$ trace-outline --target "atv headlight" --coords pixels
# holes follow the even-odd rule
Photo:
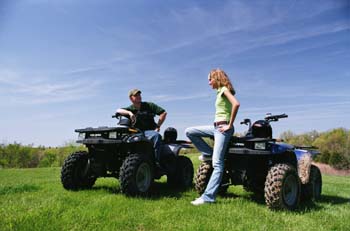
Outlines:
[[[264,142],[256,142],[254,145],[254,149],[259,150],[265,150],[266,148],[266,143]]]
[[[86,133],[79,133],[78,138],[78,140],[84,140],[86,136]]]
[[[117,132],[113,131],[115,132],[109,132],[109,138],[112,139],[116,139],[117,137]]]

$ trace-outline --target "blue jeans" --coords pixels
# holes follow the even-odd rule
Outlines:
[[[144,133],[147,139],[151,140],[153,142],[153,146],[155,151],[155,157],[157,162],[161,161],[160,160],[160,147],[162,138],[160,134],[157,131],[153,130],[145,130]]]
[[[203,155],[212,156],[212,161],[213,171],[205,191],[201,196],[204,201],[213,202],[215,201],[216,195],[220,185],[223,174],[224,168],[224,158],[228,143],[230,139],[234,132],[234,128],[222,133],[218,130],[218,127],[208,126],[200,126],[196,127],[190,127],[186,129],[186,135]],[[214,146],[212,149],[201,137],[214,137]]]

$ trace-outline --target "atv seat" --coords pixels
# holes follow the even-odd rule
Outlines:
[[[243,143],[251,139],[253,139],[253,137],[249,136],[238,137],[236,136],[232,136],[230,140],[232,143]]]
[[[228,152],[231,154],[247,154],[262,155],[271,154],[271,153],[268,147],[270,146],[269,142],[273,142],[277,141],[275,139],[263,138],[255,138],[251,136],[238,137],[234,136],[230,139],[229,150]]]

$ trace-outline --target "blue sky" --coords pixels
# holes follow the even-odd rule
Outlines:
[[[117,123],[111,116],[117,108],[130,104],[127,94],[130,88],[141,88],[144,101],[152,101],[167,109],[168,115],[164,128],[170,126],[177,128],[180,138],[185,139],[184,130],[187,126],[213,124],[215,91],[210,88],[207,81],[207,73],[214,68],[222,68],[227,72],[236,90],[241,105],[235,125],[236,131],[242,133],[246,128],[238,122],[245,118],[260,119],[267,113],[287,113],[290,117],[273,124],[275,137],[287,130],[299,133],[315,130],[324,131],[338,127],[350,128],[350,0],[326,0],[302,1],[296,0],[274,1],[260,1],[148,0],[123,1],[109,0],[0,0],[0,143],[18,142],[25,144],[56,146],[75,139],[74,129],[92,126],[112,126]]]

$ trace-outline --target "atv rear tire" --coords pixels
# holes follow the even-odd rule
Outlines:
[[[265,201],[267,205],[270,209],[283,209],[292,210],[296,208],[299,202],[300,194],[300,181],[297,172],[293,166],[286,164],[277,164],[269,169],[266,179],[264,191],[265,193]]]
[[[316,201],[320,199],[322,191],[322,176],[320,171],[318,167],[314,165],[311,165],[310,171],[309,182],[306,184],[302,185],[301,191],[302,195],[301,193],[302,200],[314,200]]]
[[[64,188],[69,190],[88,189],[92,187],[96,181],[95,177],[90,176],[89,171],[90,164],[87,152],[83,151],[79,151],[74,153],[73,153],[65,159],[64,163],[61,170],[61,181]]]
[[[188,157],[182,156],[178,156],[176,162],[176,169],[175,174],[169,175],[167,175],[167,182],[171,185],[178,186],[184,188],[188,188],[192,186],[193,179],[194,173],[193,165],[191,161]]]
[[[197,171],[195,178],[195,188],[199,195],[203,194],[206,188],[212,174],[213,170],[211,162],[204,161],[206,162],[202,162]],[[226,193],[229,186],[228,183],[228,177],[224,171],[221,184],[219,188],[218,194],[222,194],[221,195]]]
[[[139,154],[132,154],[125,159],[120,169],[120,174],[119,178],[122,192],[129,196],[143,195],[141,196],[147,195],[152,185],[154,177],[154,171],[153,166],[151,162],[147,156]]]

